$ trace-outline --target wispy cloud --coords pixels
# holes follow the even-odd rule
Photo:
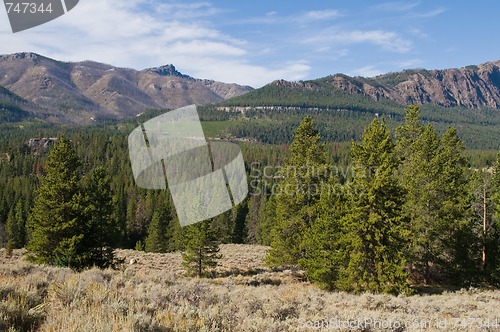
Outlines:
[[[300,21],[303,20],[311,21],[328,20],[339,17],[341,16],[340,12],[336,10],[330,9],[325,10],[309,11],[295,18]]]
[[[422,30],[417,28],[412,28],[408,30],[409,33],[414,36],[423,39],[427,39],[429,38],[429,34]]]
[[[395,64],[400,68],[403,69],[410,69],[418,67],[424,64],[424,62],[420,59],[409,59],[405,60],[399,61]]]
[[[361,30],[343,31],[337,28],[331,28],[319,33],[313,37],[307,38],[303,41],[306,43],[335,43],[347,45],[352,44],[361,44],[366,43],[380,46],[387,50],[395,52],[404,53],[408,52],[411,48],[412,42],[402,37],[395,32],[379,30]]]
[[[301,23],[312,23],[332,20],[341,17],[342,15],[340,11],[333,9],[325,9],[323,10],[315,10],[311,11],[301,12],[291,15],[281,15],[275,11],[268,12],[261,16],[251,17],[244,19],[235,20],[230,24],[237,25],[248,25],[253,24],[257,25],[266,24],[274,24],[274,25],[290,23],[292,24]]]
[[[194,19],[204,17],[208,17],[224,12],[224,11],[218,8],[214,7],[212,3],[206,2],[182,3],[175,2],[171,3],[158,3],[153,0],[151,8],[152,11],[162,15],[168,15],[174,19]]]
[[[353,70],[349,75],[353,76],[372,77],[379,75],[384,73],[384,70],[374,67],[376,66],[369,65],[364,67]]]
[[[419,13],[415,15],[416,17],[425,18],[429,18],[437,16],[447,11],[447,8],[443,7],[439,7],[431,11],[423,13]]]
[[[183,18],[209,17],[218,15],[219,10],[206,1],[187,4],[177,3],[164,3],[157,0],[133,0],[125,2],[118,2],[111,0],[83,1],[72,11],[58,19],[34,29],[15,34],[9,33],[0,33],[1,53],[11,53],[25,51],[33,51],[58,59],[68,61],[77,61],[89,59],[114,65],[141,69],[171,63],[175,64],[178,69],[192,76],[259,86],[278,78],[293,80],[305,78],[308,74],[311,67],[301,59],[292,62],[282,61],[276,65],[251,63],[253,53],[246,41],[223,33],[207,20],[188,20]],[[7,21],[0,23],[0,30],[10,31]]]
[[[388,2],[376,5],[372,7],[373,9],[382,11],[399,12],[403,12],[411,10],[418,6],[421,2],[419,1],[402,1],[398,2]]]

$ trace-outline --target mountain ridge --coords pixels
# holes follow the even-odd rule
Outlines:
[[[481,64],[449,69],[410,69],[371,77],[351,76],[339,73],[312,80],[300,81],[276,80],[258,89],[231,83],[223,83],[208,79],[198,79],[180,72],[171,64],[139,70],[114,66],[89,60],[78,62],[62,62],[31,52],[0,55],[0,92],[0,104],[15,106],[9,109],[10,115],[19,113],[23,119],[28,113],[49,121],[85,124],[96,120],[131,118],[149,109],[173,109],[190,104],[213,105],[222,111],[232,107],[281,106],[285,107],[340,109],[379,111],[393,111],[414,103],[433,107],[475,109],[500,109],[500,60]]]
[[[425,69],[409,69],[398,72],[390,73],[368,78],[359,76],[352,77],[344,74],[336,74],[312,80],[292,82],[283,80],[276,80],[267,85],[307,92],[324,92],[328,89],[346,93],[350,95],[358,95],[368,97],[377,103],[383,100],[394,102],[399,105],[418,104],[432,104],[443,107],[463,107],[471,109],[486,107],[498,109],[500,105],[500,61],[493,61],[478,65],[474,65],[458,68],[429,70]],[[252,94],[245,97],[250,99]]]
[[[38,118],[73,123],[86,123],[98,119],[119,119],[135,116],[149,109],[164,109],[175,108],[191,104],[203,105],[215,103],[251,91],[252,87],[201,79],[197,79],[181,73],[171,64],[139,71],[131,68],[123,68],[88,60],[79,62],[62,62],[31,52],[0,55],[0,86],[23,99],[39,107],[33,114]]]

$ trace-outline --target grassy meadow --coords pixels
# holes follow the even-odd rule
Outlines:
[[[26,261],[24,250],[16,250],[9,256],[4,250],[0,251],[0,331],[73,331],[78,332],[143,331],[381,331],[499,331],[500,291],[471,289],[431,295],[415,295],[410,297],[368,294],[354,295],[341,292],[331,293],[319,289],[307,281],[301,270],[286,270],[272,271],[264,266],[263,261],[268,248],[261,245],[221,245],[223,258],[211,278],[202,279],[184,277],[180,253],[156,254],[127,250],[118,251],[118,256],[124,259],[124,265],[118,270],[91,269],[78,274],[69,269],[34,265]]]

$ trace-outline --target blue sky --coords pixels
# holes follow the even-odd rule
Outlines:
[[[183,73],[196,77],[250,85],[258,87],[277,79],[298,80],[312,79],[336,73],[369,76],[412,68],[442,69],[499,60],[500,52],[498,16],[500,12],[500,1],[399,1],[395,2],[375,1],[281,1],[231,1],[103,0],[80,0],[79,5],[62,17],[44,25],[15,34],[11,32],[5,11],[0,10],[0,53],[4,54],[25,51],[32,51],[61,60],[72,61],[93,60],[119,66],[141,69],[172,63]]]

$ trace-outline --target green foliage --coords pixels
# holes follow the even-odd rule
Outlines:
[[[483,176],[490,179],[490,183],[486,180],[484,181],[483,188],[484,196],[490,199],[483,203],[483,207],[487,209],[483,215],[486,215],[488,222],[484,224],[483,243],[484,256],[483,259],[483,269],[488,281],[497,286],[500,286],[500,153],[499,153],[493,168],[492,174],[490,176],[486,171]]]
[[[78,255],[77,251],[83,234],[80,221],[83,213],[81,205],[83,198],[78,186],[80,179],[80,170],[81,162],[71,146],[70,141],[62,137],[50,152],[46,163],[45,174],[38,189],[33,209],[28,221],[29,237],[27,248],[31,255],[31,259],[37,263],[54,264],[58,263],[67,266],[80,265],[76,261]]]
[[[247,243],[248,231],[247,223],[246,221],[246,217],[249,211],[248,204],[248,200],[246,200],[233,209],[232,213],[234,221],[233,228],[231,232],[232,236],[231,243],[237,243],[241,244],[243,243]]]
[[[277,190],[275,224],[272,231],[271,249],[267,258],[269,266],[294,265],[303,257],[304,252],[303,243],[305,231],[314,221],[317,217],[317,205],[323,185],[329,174],[329,170],[326,164],[326,156],[324,150],[324,146],[320,141],[320,136],[314,125],[312,117],[306,117],[296,131],[290,148],[291,156],[285,163],[282,171],[278,175],[282,178]]]
[[[185,250],[182,252],[183,264],[188,275],[197,276],[199,277],[208,276],[209,270],[215,268],[217,265],[217,261],[223,257],[219,252],[219,243],[216,237],[215,232],[211,229],[209,221],[205,221],[184,227],[182,231]]]
[[[145,242],[145,251],[150,252],[169,252],[169,244],[171,241],[172,234],[169,234],[169,223],[173,221],[168,207],[163,207],[155,211],[154,211],[152,219],[148,229],[148,235]]]
[[[365,291],[395,293],[409,293],[406,270],[406,249],[408,238],[407,223],[402,214],[401,208],[404,201],[404,193],[395,176],[395,172],[398,166],[398,162],[394,152],[394,145],[391,140],[390,133],[384,122],[375,119],[370,126],[365,129],[361,143],[354,143],[352,148],[354,169],[353,190],[350,194],[349,201],[349,211],[345,222],[342,249],[347,257],[347,264],[340,274],[337,286],[342,289],[359,293]]]
[[[468,252],[474,241],[474,235],[467,219],[468,203],[467,178],[465,171],[465,160],[462,155],[463,147],[454,129],[450,129],[440,138],[432,126],[428,125],[424,128],[418,121],[418,110],[415,106],[408,109],[406,123],[398,129],[398,149],[403,160],[400,177],[400,181],[406,192],[406,202],[403,208],[404,214],[410,221],[411,236],[410,257],[412,278],[417,281],[429,282],[444,281],[450,282],[457,274],[467,272],[471,277],[472,258]]]
[[[7,241],[7,245],[6,247],[9,252],[13,249],[18,249],[23,247],[25,243],[25,218],[21,201],[18,202],[10,211],[8,215],[6,224],[5,229]]]
[[[117,227],[113,218],[112,193],[110,187],[110,179],[104,167],[98,166],[92,172],[89,177],[89,181],[87,186],[84,190],[84,194],[86,199],[85,214],[81,222],[86,224],[83,243],[86,259],[82,262],[85,267],[94,265],[103,268],[112,267],[115,263],[112,245],[116,236]]]
[[[362,222],[366,224],[366,234],[380,237],[388,231],[383,227],[377,232],[368,233],[369,225],[382,222],[377,214],[364,205],[377,200],[364,192],[365,197],[357,197],[355,184],[361,181],[351,167],[351,140],[359,140],[364,126],[370,124],[378,111],[387,119],[387,127],[392,128],[404,123],[395,133],[396,145],[393,149],[400,163],[397,180],[404,190],[400,195],[387,201],[402,205],[403,218],[412,236],[400,240],[408,245],[409,255],[406,266],[411,272],[410,282],[424,281],[425,259],[421,254],[427,245],[430,249],[430,282],[449,282],[465,285],[475,283],[480,273],[488,284],[500,285],[498,225],[500,200],[497,177],[480,171],[484,167],[494,166],[498,145],[495,139],[500,132],[498,112],[485,109],[478,111],[411,106],[405,117],[401,109],[388,106],[382,109],[357,107],[339,109],[322,106],[316,109],[304,102],[301,107],[268,109],[254,108],[224,112],[208,107],[199,110],[207,131],[218,137],[246,137],[281,145],[273,145],[254,142],[240,142],[249,176],[250,195],[243,204],[209,221],[212,237],[222,243],[239,242],[270,244],[282,251],[274,265],[295,265],[305,269],[307,278],[328,289],[359,291],[374,280],[348,266],[364,266],[363,255],[357,256],[345,248],[361,249],[366,241],[354,227]],[[23,245],[23,222],[31,213],[35,194],[51,198],[42,194],[48,162],[47,153],[52,146],[27,146],[29,139],[39,137],[56,137],[64,133],[70,140],[81,167],[75,167],[77,193],[64,200],[54,199],[55,204],[45,210],[48,215],[62,215],[61,224],[68,225],[53,258],[54,264],[76,266],[97,257],[84,249],[96,243],[85,234],[102,226],[111,225],[110,237],[95,248],[125,247],[145,250],[146,242],[162,243],[161,237],[165,236],[167,245],[157,251],[169,251],[187,248],[178,220],[158,219],[163,210],[172,211],[172,203],[166,191],[142,190],[135,185],[128,157],[127,135],[137,124],[162,112],[150,111],[139,118],[116,124],[104,124],[83,128],[68,128],[24,121],[16,124],[0,123],[0,246],[19,247]],[[100,199],[92,195],[90,174],[101,165],[109,176],[109,195],[103,194]],[[305,115],[310,115],[315,125],[313,131],[328,143],[320,143],[314,135],[292,146],[288,145]],[[325,153],[319,164],[325,166],[326,172],[306,172],[312,167],[293,168],[321,156],[313,153],[315,144]],[[376,183],[387,190],[387,176],[375,173],[366,177],[368,188]],[[487,231],[483,232],[483,186],[487,185]],[[469,146],[487,147],[492,150],[464,150],[457,138],[459,133]],[[378,207],[394,221],[399,210],[388,205]],[[105,201],[112,196],[111,213],[102,211],[96,202]],[[281,189],[287,184],[294,188],[292,195],[279,195]],[[368,247],[380,257],[391,251],[387,249],[376,251],[376,242]],[[396,288],[377,286],[370,289],[397,293]],[[451,123],[459,128],[460,132],[446,131]],[[28,220],[27,230],[30,236],[35,234]],[[483,247],[486,253],[486,265],[482,264]],[[388,274],[394,275],[397,268],[388,268]],[[388,281],[375,274],[382,285]],[[354,78],[353,84],[362,83],[362,79]],[[315,187],[329,190],[316,193]],[[367,263],[366,272],[374,267]],[[72,224],[72,213],[78,221]],[[271,231],[279,225],[280,232]],[[352,272],[353,278],[344,278]],[[427,201],[431,208],[424,209]],[[329,84],[327,80],[316,84]],[[369,148],[377,150],[377,144]]]
[[[264,199],[263,207],[260,209],[259,216],[259,222],[257,228],[256,235],[258,243],[269,246],[272,240],[272,230],[275,224],[276,218],[276,195],[272,195],[268,197],[270,198]]]
[[[342,242],[344,234],[343,230],[348,203],[347,194],[347,189],[340,185],[337,177],[331,176],[328,181],[327,186],[328,189],[322,192],[318,205],[318,217],[305,232],[304,239],[304,255],[298,262],[299,266],[305,269],[308,279],[317,283],[322,287],[329,290],[335,290],[340,276],[340,272],[346,265],[347,255],[342,249],[344,244]]]
[[[19,122],[29,117],[29,113],[25,111],[21,108],[15,104],[2,102],[0,100],[0,123],[11,122]]]
[[[77,269],[81,269],[94,265],[105,267],[113,265],[113,253],[107,240],[113,229],[110,218],[112,209],[109,188],[109,181],[104,170],[99,168],[92,173],[87,191],[80,186],[80,170],[81,162],[73,149],[70,141],[62,136],[50,152],[45,167],[45,174],[37,191],[33,209],[28,219],[29,239],[27,246],[32,261],[39,263],[71,267]]]

